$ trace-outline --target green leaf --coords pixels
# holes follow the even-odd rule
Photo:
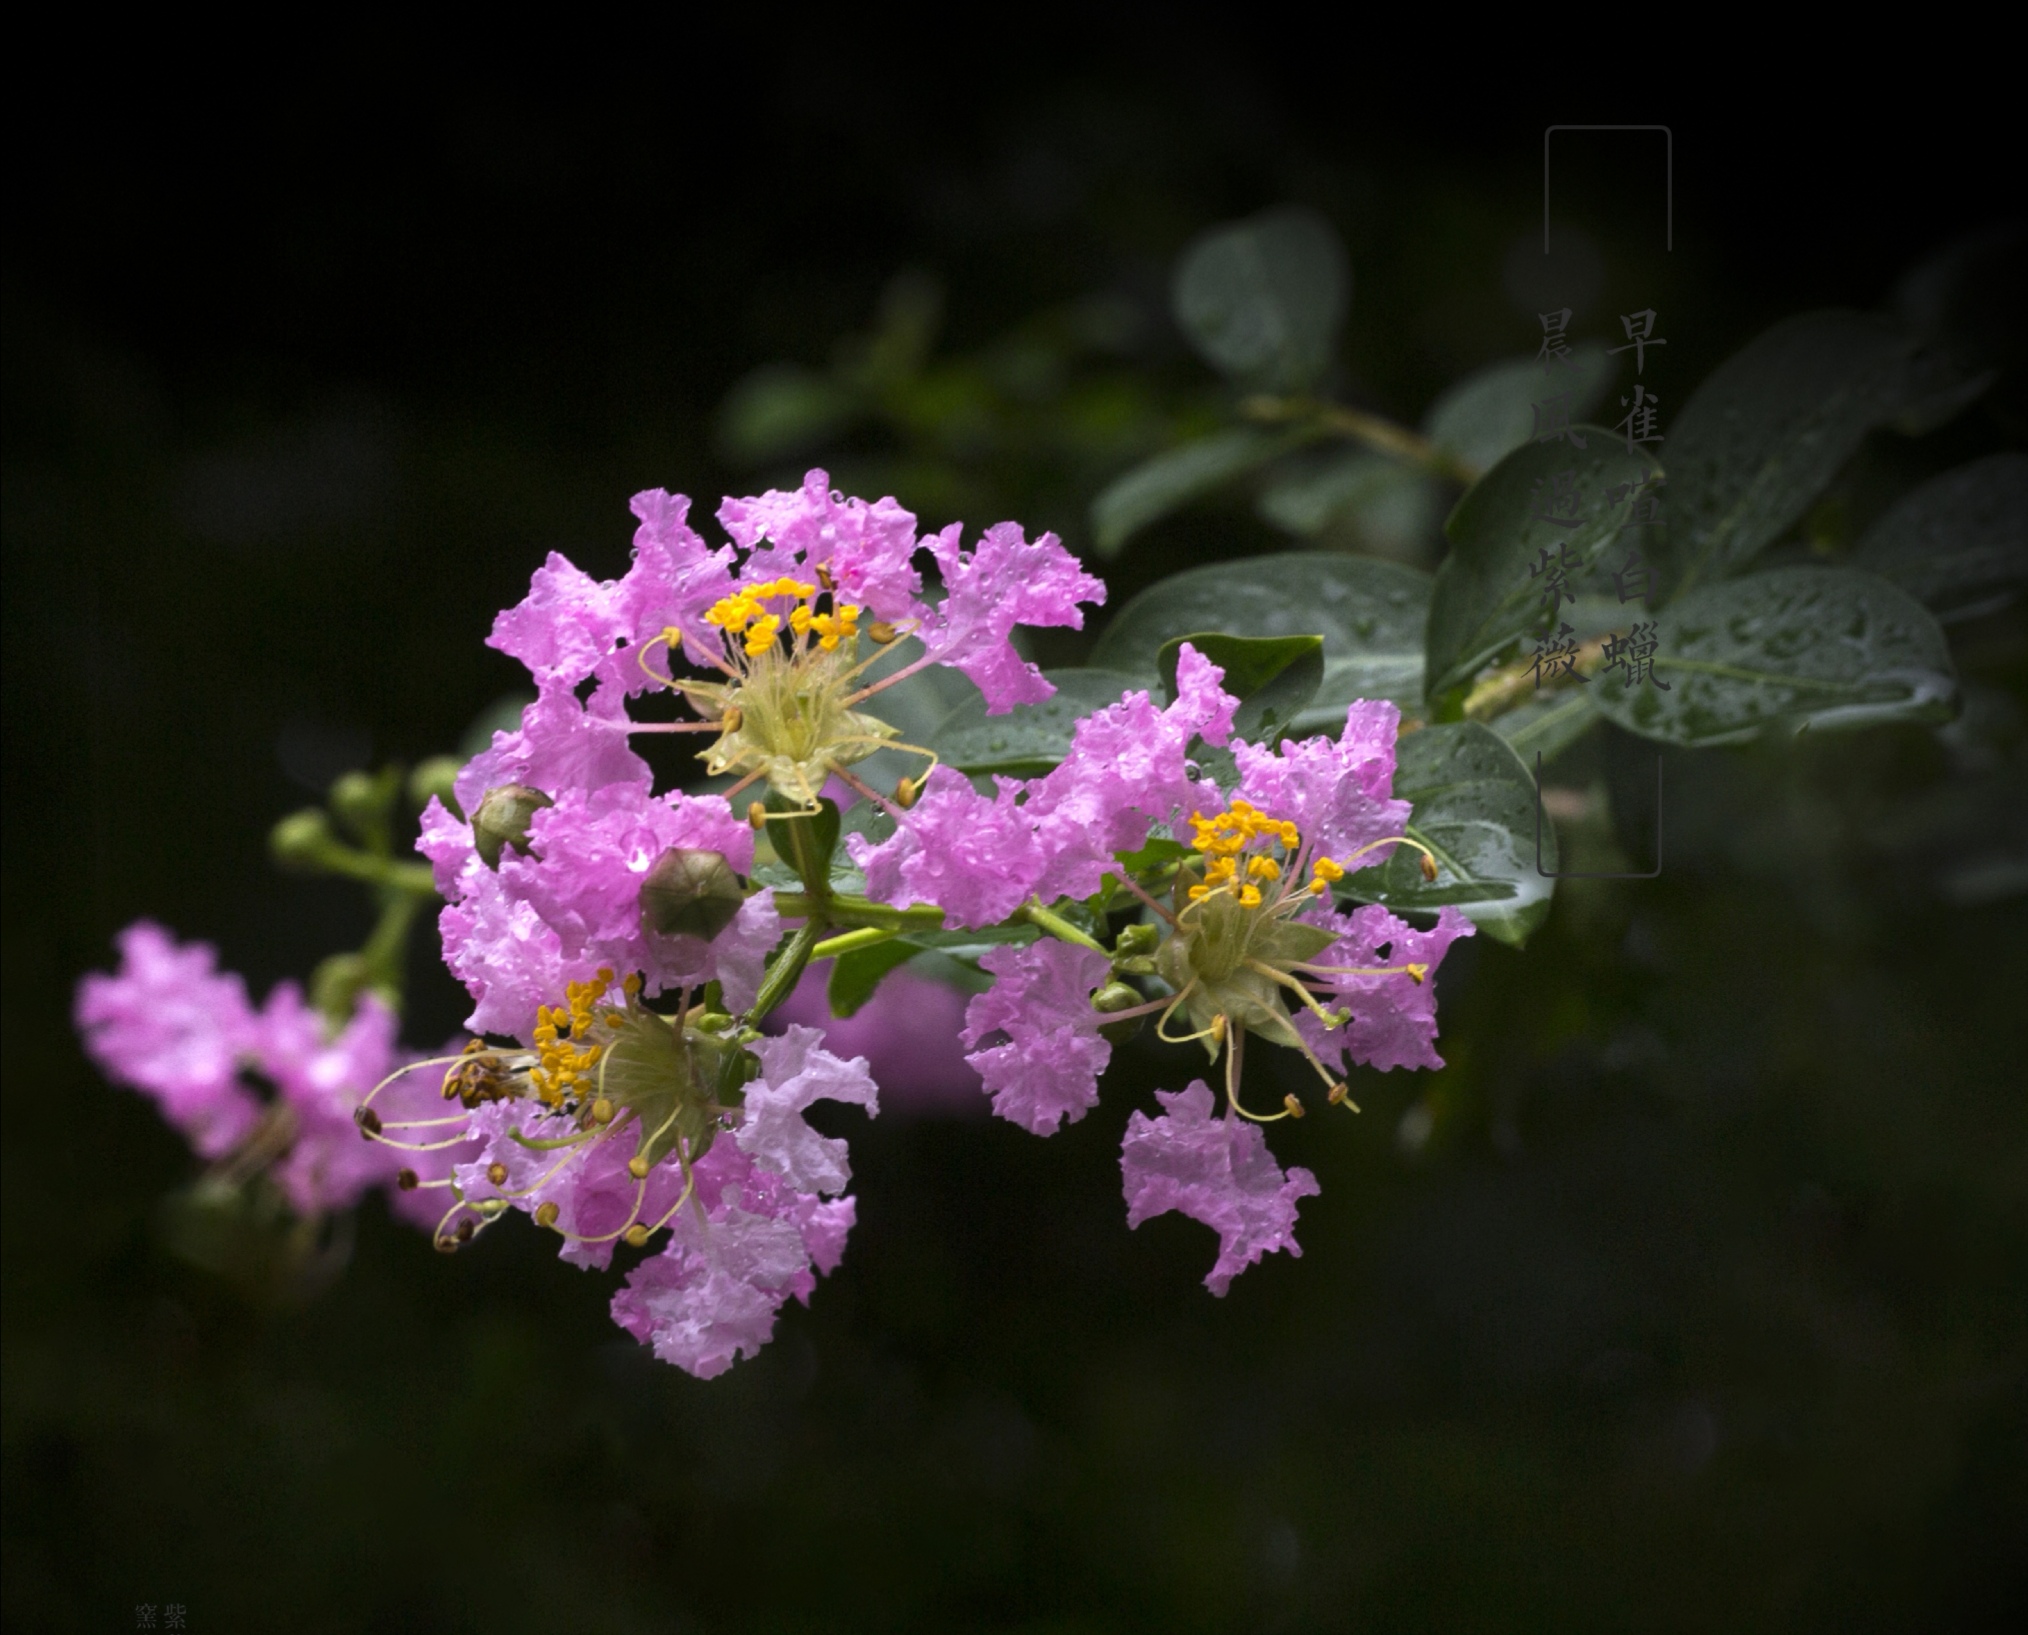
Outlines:
[[[1159,679],[1158,656],[1163,645],[1175,637],[1206,630],[1256,637],[1313,634],[1323,638],[1324,678],[1316,698],[1292,725],[1299,732],[1341,727],[1347,706],[1356,698],[1385,698],[1412,705],[1421,699],[1423,630],[1428,612],[1431,576],[1398,564],[1334,553],[1287,552],[1193,569],[1159,582],[1132,598],[1113,618],[1094,649],[1091,662],[1155,682]]]
[[[1912,341],[1903,329],[1845,310],[1795,316],[1765,332],[1717,368],[1688,399],[1661,446],[1668,473],[1668,563],[1674,593],[1735,574],[1800,518],[1870,431],[1936,386],[1911,366]]]
[[[1442,485],[1399,459],[1360,449],[1332,448],[1301,455],[1277,465],[1264,484],[1255,508],[1263,520],[1279,530],[1307,540],[1329,533],[1344,536],[1331,542],[1399,559],[1434,541]]]
[[[1313,385],[1327,370],[1348,299],[1350,277],[1343,248],[1330,224],[1313,210],[1287,206],[1203,234],[1185,250],[1174,276],[1172,303],[1177,323],[1209,363],[1242,385],[1288,393]]]
[[[1855,727],[1889,721],[1948,719],[1957,686],[1944,634],[1926,609],[1882,578],[1851,568],[1781,568],[1702,588],[1671,603],[1655,620],[1654,679],[1668,686],[1628,686],[1624,669],[1603,669],[1590,685],[1593,706],[1607,718],[1640,735],[1676,744],[1700,746],[1746,741],[1774,727]]]
[[[1568,364],[1548,371],[1537,358],[1519,358],[1487,366],[1451,386],[1433,403],[1422,424],[1426,435],[1442,450],[1481,473],[1490,471],[1503,458],[1528,443],[1537,431],[1535,405],[1555,396],[1567,396],[1567,420],[1584,422],[1604,397],[1618,367],[1603,345],[1593,342],[1573,347]]]
[[[1580,683],[1565,690],[1547,692],[1487,723],[1508,743],[1531,769],[1538,752],[1547,764],[1591,730],[1600,718],[1591,700],[1591,687]]]
[[[1849,559],[1851,565],[1890,580],[1947,621],[1995,611],[2010,602],[2028,580],[2028,455],[2003,451],[1943,473],[1909,492],[1870,528]]]
[[[1113,480],[1093,501],[1091,511],[1096,550],[1101,558],[1116,557],[1134,534],[1173,511],[1318,436],[1312,428],[1271,430],[1235,426],[1161,452]]]
[[[1454,547],[1435,577],[1427,633],[1428,694],[1432,697],[1464,684],[1518,638],[1551,622],[1541,573],[1533,573],[1546,549],[1556,563],[1560,546],[1585,574],[1626,526],[1637,488],[1659,476],[1660,467],[1644,450],[1629,451],[1617,434],[1594,427],[1577,428],[1587,445],[1581,451],[1560,440],[1530,443],[1508,455],[1463,496],[1445,526]],[[1563,526],[1543,513],[1576,520],[1576,526]]]
[[[1021,705],[1001,715],[988,715],[983,697],[963,704],[935,729],[929,740],[947,764],[971,775],[992,773],[1021,777],[1038,776],[1054,768],[1067,755],[1076,723],[1094,711],[1118,702],[1126,691],[1148,688],[1147,680],[1103,669],[1069,668],[1045,672],[1058,691],[1039,704]]]
[[[859,397],[826,376],[794,364],[771,364],[754,371],[736,384],[718,410],[717,441],[722,452],[739,464],[762,464],[810,449],[844,429],[862,413]]]
[[[1359,902],[1381,902],[1392,910],[1433,912],[1446,905],[1455,906],[1490,936],[1520,948],[1548,915],[1554,882],[1537,868],[1536,790],[1531,769],[1495,732],[1475,721],[1422,728],[1398,739],[1394,795],[1413,803],[1407,834],[1430,847],[1439,863],[1436,882],[1424,881],[1420,852],[1398,846],[1384,863],[1348,876],[1339,891]],[[1554,827],[1546,822],[1541,829],[1541,869],[1553,874],[1558,867]]]
[[[1223,690],[1241,701],[1234,715],[1233,735],[1249,742],[1273,742],[1315,698],[1324,676],[1323,642],[1320,636],[1242,637],[1210,631],[1172,638],[1159,651],[1157,664],[1167,699],[1172,704],[1177,696],[1176,676],[1181,648],[1186,642],[1224,671]]]
[[[905,937],[898,936],[890,940],[843,954],[834,959],[827,985],[827,997],[832,1014],[839,1018],[851,1017],[864,1005],[887,974],[916,955],[920,949]]]

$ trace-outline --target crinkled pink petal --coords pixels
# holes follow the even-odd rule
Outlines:
[[[1380,905],[1365,905],[1344,917],[1324,908],[1308,917],[1339,933],[1340,939],[1314,959],[1319,966],[1368,967],[1422,963],[1430,970],[1420,985],[1408,973],[1368,976],[1336,974],[1316,978],[1330,990],[1326,1008],[1350,1008],[1352,1017],[1343,1027],[1327,1030],[1307,1009],[1296,1014],[1296,1026],[1308,1044],[1327,1063],[1344,1060],[1384,1070],[1398,1067],[1435,1069],[1444,1065],[1434,1047],[1438,1027],[1434,972],[1454,940],[1476,934],[1472,923],[1454,907],[1442,908],[1435,928],[1421,932]]]
[[[643,927],[640,887],[663,852],[674,847],[719,851],[737,873],[752,867],[753,834],[718,796],[650,795],[641,786],[618,784],[595,790],[563,789],[550,807],[534,812],[529,831],[530,854],[503,853],[498,876],[507,893],[529,903],[557,935],[564,959],[622,972],[643,972],[648,995],[708,977],[713,965],[712,945],[696,938],[664,937]]]
[[[918,547],[915,517],[889,496],[873,503],[833,494],[827,472],[812,468],[798,491],[774,490],[758,497],[726,499],[717,513],[722,526],[749,555],[741,576],[744,582],[761,583],[782,576],[811,578],[820,567],[828,571],[840,600],[866,607],[876,619],[898,622],[922,618],[921,577],[912,562]]]
[[[558,1003],[569,981],[589,978],[597,967],[586,959],[565,960],[559,937],[529,903],[512,898],[493,871],[482,869],[465,898],[442,909],[439,923],[444,959],[452,974],[465,985],[476,1003],[465,1025],[475,1032],[531,1039],[538,1007]]]
[[[822,1048],[824,1035],[815,1028],[791,1026],[781,1035],[759,1041],[752,1048],[762,1064],[762,1078],[746,1085],[743,1121],[734,1133],[736,1144],[762,1166],[781,1176],[800,1191],[827,1194],[841,1193],[851,1176],[845,1140],[824,1137],[809,1126],[802,1114],[819,1098],[852,1103],[878,1113],[877,1091],[863,1058],[842,1059]]]
[[[453,784],[458,803],[467,816],[476,813],[487,790],[510,784],[528,785],[552,796],[567,788],[594,790],[622,782],[647,791],[652,785],[651,769],[629,748],[628,733],[631,725],[622,696],[601,688],[584,707],[567,691],[544,692],[524,710],[520,729],[511,733],[495,733],[491,747],[465,764]]]
[[[948,925],[976,927],[1000,922],[1031,894],[1043,864],[1030,817],[1014,804],[1020,786],[1002,779],[997,799],[981,797],[963,775],[941,765],[930,773],[922,795],[889,838],[876,847],[857,834],[845,837],[850,856],[865,874],[870,897],[902,907],[925,902],[942,908]]]
[[[1082,603],[1102,604],[1107,591],[1102,581],[1086,573],[1052,533],[1029,543],[1018,525],[1008,521],[987,529],[973,552],[962,552],[958,524],[924,540],[938,564],[947,595],[921,633],[931,659],[958,668],[981,688],[990,714],[1049,698],[1055,690],[1036,666],[1020,658],[1008,640],[1015,625],[1083,627]]]
[[[74,1017],[90,1054],[109,1078],[147,1093],[202,1157],[215,1158],[232,1148],[259,1116],[259,1103],[238,1079],[239,1064],[255,1043],[257,1023],[240,976],[216,971],[216,950],[205,944],[178,945],[163,928],[142,920],[118,935],[122,966],[116,974],[89,973],[79,985]]]
[[[372,1186],[392,1182],[406,1160],[393,1148],[363,1139],[352,1116],[366,1096],[402,1059],[396,1045],[398,1018],[376,995],[362,994],[351,1020],[327,1042],[322,1015],[308,1005],[294,983],[283,983],[272,992],[258,1019],[257,1062],[297,1117],[297,1139],[272,1172],[298,1213],[309,1214],[350,1207]]]
[[[1109,977],[1110,963],[1104,954],[1047,937],[1027,947],[1011,945],[990,949],[979,963],[996,977],[995,986],[971,1000],[962,1037],[969,1047],[991,1039],[1003,1040],[967,1055],[992,1098],[995,1112],[1037,1135],[1050,1135],[1064,1122],[1076,1122],[1098,1103],[1097,1080],[1110,1058],[1111,1045],[1097,1033],[1103,1019],[1090,1004],[1092,992]]]
[[[595,581],[559,553],[551,552],[544,566],[532,576],[529,596],[497,617],[487,643],[519,660],[528,668],[542,690],[569,689],[593,673],[620,643],[633,639],[635,624],[630,587],[625,581]]]
[[[1285,1173],[1275,1164],[1257,1125],[1236,1117],[1214,1119],[1212,1093],[1200,1080],[1179,1093],[1156,1093],[1166,1111],[1152,1121],[1138,1111],[1131,1115],[1123,1142],[1122,1167],[1130,1228],[1173,1209],[1214,1228],[1220,1239],[1219,1257],[1204,1283],[1216,1295],[1224,1296],[1233,1277],[1273,1250],[1302,1254],[1293,1236],[1298,1200],[1321,1190],[1312,1172],[1296,1166]]]
[[[1295,822],[1306,847],[1343,861],[1371,842],[1402,833],[1412,810],[1409,802],[1391,798],[1399,710],[1392,702],[1361,700],[1350,706],[1345,727],[1336,741],[1321,737],[1284,742],[1278,754],[1262,746],[1234,743],[1233,751],[1242,775],[1238,794],[1272,816]],[[1358,868],[1386,859],[1384,851],[1359,861]]]
[[[1152,826],[1192,813],[1202,798],[1186,751],[1198,736],[1216,746],[1226,743],[1237,701],[1222,690],[1223,672],[1186,643],[1179,654],[1177,699],[1165,709],[1157,709],[1147,693],[1135,691],[1077,723],[1066,760],[1030,788],[1025,810],[1037,825],[1038,842],[1048,863],[1035,888],[1044,899],[1090,896],[1114,865],[1112,854],[1144,846]]]
[[[960,1040],[968,998],[959,988],[904,966],[889,973],[868,1000],[851,1017],[833,1017],[827,997],[828,966],[817,964],[808,969],[791,997],[773,1012],[767,1025],[803,1024],[818,1027],[835,1054],[866,1057],[888,1116],[981,1114],[988,1108],[980,1078],[966,1058]]]

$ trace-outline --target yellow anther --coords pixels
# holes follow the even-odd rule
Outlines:
[[[1304,1108],[1298,1099],[1292,1092],[1285,1096],[1284,1104],[1290,1117],[1300,1118],[1304,1116]]]
[[[1414,984],[1420,985],[1425,981],[1429,967],[1423,963],[1411,963],[1405,967]]]
[[[744,719],[743,711],[736,705],[727,708],[721,717],[719,724],[725,733],[735,733],[740,730]]]
[[[1420,870],[1426,882],[1433,883],[1438,879],[1438,866],[1434,858],[1425,852],[1420,858]]]
[[[1332,1105],[1336,1105],[1345,1100],[1349,1092],[1349,1087],[1347,1083],[1341,1081],[1332,1085],[1327,1095],[1327,1101]]]
[[[534,1218],[537,1225],[543,1228],[554,1227],[560,1215],[560,1206],[552,1201],[541,1204],[535,1212]]]
[[[630,1175],[637,1180],[644,1179],[647,1175],[650,1167],[647,1160],[637,1154],[628,1161],[627,1168]]]
[[[1200,902],[1206,899],[1211,893],[1211,888],[1203,883],[1191,886],[1187,894],[1190,901],[1195,902]]]
[[[892,624],[881,620],[868,627],[867,635],[878,645],[887,646],[899,638],[899,633]]]
[[[745,650],[749,656],[757,656],[767,651],[773,644],[781,629],[782,621],[778,615],[767,614],[756,620],[745,636]]]
[[[630,998],[638,995],[643,985],[643,979],[640,973],[630,973],[624,980],[622,984],[623,992]]]
[[[1282,871],[1280,865],[1271,858],[1264,855],[1256,855],[1248,862],[1248,873],[1252,878],[1272,881],[1280,878]]]
[[[505,1165],[496,1161],[489,1165],[486,1173],[488,1181],[496,1187],[504,1185],[508,1178],[508,1171]]]
[[[757,800],[750,803],[748,810],[748,821],[754,830],[759,831],[765,823],[767,814],[765,805]]]
[[[920,796],[920,787],[915,780],[904,776],[898,781],[894,796],[895,804],[903,810],[911,809]]]
[[[1313,874],[1316,880],[1322,882],[1335,882],[1345,877],[1346,870],[1334,860],[1328,857],[1320,857],[1313,863]]]
[[[649,1230],[644,1224],[637,1222],[627,1228],[622,1235],[628,1245],[639,1248],[645,1244],[649,1235]]]
[[[816,617],[808,606],[798,606],[792,610],[789,619],[791,629],[798,635],[806,635]]]
[[[614,1115],[614,1105],[608,1098],[601,1096],[594,1101],[590,1110],[592,1121],[596,1124],[602,1125],[611,1122]]]
[[[1237,899],[1241,906],[1249,909],[1260,906],[1262,897],[1258,888],[1250,883],[1238,887]]]

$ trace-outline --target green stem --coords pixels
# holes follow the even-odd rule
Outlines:
[[[898,931],[937,930],[944,925],[941,909],[926,905],[904,908],[896,908],[853,895],[836,895],[821,900],[804,893],[777,890],[774,895],[776,910],[785,918],[799,918],[843,926],[880,928]]]
[[[863,927],[818,943],[812,950],[811,959],[819,959],[837,957],[894,939],[902,934],[898,929],[875,927]]]
[[[1240,406],[1243,415],[1258,421],[1283,422],[1308,418],[1333,434],[1347,438],[1438,475],[1470,485],[1481,475],[1477,468],[1442,449],[1426,437],[1380,415],[1334,403],[1261,395],[1248,398]]]
[[[1023,919],[1057,938],[1103,954],[1108,952],[1100,943],[1074,925],[1042,906],[1038,900],[1032,900],[1016,911],[1016,918]]]
[[[824,928],[821,919],[811,919],[798,929],[769,969],[753,1006],[744,1019],[748,1026],[755,1025],[788,997],[794,990],[816,948]]]

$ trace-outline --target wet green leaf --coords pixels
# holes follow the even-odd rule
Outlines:
[[[1323,637],[1324,678],[1313,702],[1296,718],[1293,731],[1328,730],[1342,725],[1347,706],[1357,698],[1386,698],[1409,704],[1420,702],[1423,634],[1431,582],[1428,574],[1393,563],[1329,553],[1291,551],[1191,570],[1157,583],[1130,600],[1111,621],[1094,650],[1093,663],[1157,682],[1160,648],[1175,637],[1206,629],[1253,637],[1310,634]]]
[[[1518,358],[1484,367],[1451,386],[1434,403],[1423,421],[1424,432],[1438,447],[1479,472],[1488,472],[1504,457],[1528,443],[1538,428],[1535,405],[1555,396],[1565,397],[1566,418],[1572,422],[1584,422],[1604,397],[1618,367],[1603,345],[1595,342],[1572,347],[1568,365],[1549,370],[1536,358]]]
[[[1644,451],[1630,452],[1617,434],[1594,427],[1577,428],[1586,445],[1582,450],[1560,440],[1530,443],[1507,456],[1463,496],[1445,526],[1454,548],[1436,575],[1427,630],[1428,691],[1432,697],[1462,685],[1524,635],[1554,624],[1544,593],[1546,570],[1538,572],[1545,549],[1553,566],[1566,556],[1574,565],[1569,588],[1582,592],[1597,561],[1623,532],[1638,489],[1660,475],[1659,465]]]
[[[1305,429],[1271,431],[1252,427],[1232,427],[1166,450],[1115,478],[1094,500],[1091,513],[1097,553],[1103,558],[1115,557],[1134,534],[1167,514],[1313,439],[1315,432]]]
[[[1238,383],[1268,391],[1296,391],[1315,383],[1328,368],[1349,296],[1350,275],[1343,248],[1332,226],[1313,210],[1294,207],[1273,210],[1205,233],[1187,248],[1176,268],[1172,305],[1179,326],[1207,360]]]
[[[1923,371],[1911,369],[1912,338],[1897,326],[1853,312],[1829,311],[1800,315],[1772,327],[1718,367],[1688,399],[1660,447],[1668,475],[1668,563],[1672,594],[1737,573],[1802,516],[1867,434],[1937,386]]]
[[[1994,611],[2010,602],[2028,582],[2028,455],[2004,451],[1945,472],[1908,493],[1869,529],[1852,553],[1850,565],[1885,577],[1947,620]]]
[[[1654,682],[1629,687],[1625,668],[1602,670],[1590,685],[1593,706],[1605,717],[1642,736],[1683,745],[1710,745],[1746,741],[1770,729],[1847,728],[1898,720],[1942,720],[1951,715],[1957,686],[1946,640],[1934,618],[1919,603],[1883,579],[1855,569],[1798,567],[1773,570],[1702,588],[1670,604],[1655,620]]]

